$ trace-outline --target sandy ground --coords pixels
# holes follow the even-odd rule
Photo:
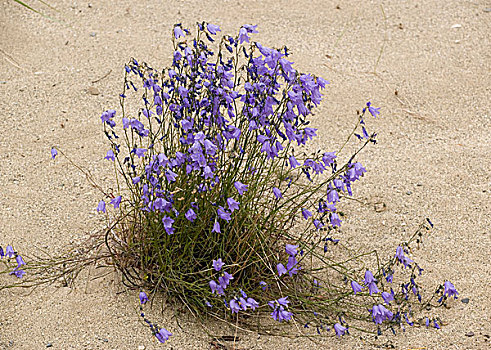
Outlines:
[[[429,216],[437,226],[414,256],[425,269],[425,283],[430,289],[447,279],[453,282],[462,296],[470,298],[470,303],[453,302],[450,311],[435,313],[446,320],[441,330],[410,329],[394,337],[382,338],[382,343],[389,341],[398,349],[486,349],[490,347],[491,266],[489,262],[491,213],[491,47],[490,42],[491,4],[487,1],[208,1],[75,1],[49,0],[61,12],[57,13],[34,1],[29,2],[71,25],[67,27],[34,14],[10,0],[0,1],[0,244],[12,243],[19,252],[31,254],[41,247],[57,253],[66,243],[78,241],[102,224],[94,213],[99,197],[77,170],[61,157],[52,163],[49,152],[51,145],[60,146],[70,157],[91,170],[103,185],[111,186],[109,164],[104,162],[105,148],[99,117],[103,110],[118,106],[123,64],[132,56],[159,68],[168,64],[171,50],[170,33],[173,23],[181,22],[190,26],[202,20],[221,25],[224,33],[235,33],[243,23],[259,24],[256,40],[268,46],[289,46],[298,70],[315,73],[331,81],[324,103],[313,118],[320,135],[316,144],[333,151],[340,145],[354,120],[354,112],[368,100],[381,107],[381,117],[370,122],[379,134],[379,144],[360,157],[369,172],[355,188],[355,195],[368,205],[351,202],[343,208],[349,215],[344,227],[346,238],[353,244],[392,253],[398,242],[408,237],[424,217]],[[165,345],[158,345],[138,320],[136,295],[115,294],[120,288],[109,278],[97,283],[80,282],[78,289],[52,287],[30,293],[18,290],[0,291],[0,349],[41,349],[51,344],[53,349],[150,349],[215,349],[199,327],[186,323],[180,328],[169,309],[161,315],[153,310],[154,318],[176,335]],[[310,349],[317,345],[302,338],[294,339],[271,338],[242,334],[238,349]],[[375,346],[355,335],[341,340],[329,338],[320,343],[325,349],[369,349]],[[388,210],[376,213],[374,202],[385,202]],[[8,282],[7,276],[0,276],[0,283]]]

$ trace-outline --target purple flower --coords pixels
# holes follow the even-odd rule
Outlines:
[[[375,282],[373,282],[368,284],[369,294],[371,295],[375,293],[376,294],[380,292],[380,291],[377,286]]]
[[[379,109],[381,108],[375,108],[371,106],[371,102],[367,102],[367,104],[368,110],[373,117],[375,117],[380,114]]]
[[[368,270],[366,270],[364,279],[365,285],[367,285],[371,283],[376,282],[376,281],[372,273]]]
[[[0,246],[0,259],[4,257],[5,255],[3,248]]]
[[[189,90],[182,86],[179,86],[178,88],[178,92],[181,97],[186,98],[188,95]]]
[[[172,333],[167,330],[163,328],[161,328],[158,333],[155,333],[155,336],[159,342],[164,343],[168,340],[171,335],[172,337]]]
[[[285,310],[283,306],[278,306],[280,307],[275,308],[273,312],[271,314],[272,318],[276,321],[281,322],[284,320],[287,321],[291,319],[292,315],[292,313]]]
[[[220,206],[217,212],[218,216],[222,219],[227,221],[227,222],[231,220],[231,214],[225,211],[225,209],[221,206]]]
[[[240,292],[243,298],[247,298],[247,294],[241,289],[240,288]]]
[[[239,40],[239,44],[242,44],[245,40],[245,42],[249,43],[249,38],[246,27],[245,29],[243,26],[239,31],[239,35],[238,40]]]
[[[298,262],[294,256],[290,256],[288,260],[287,267],[286,267],[291,278],[293,274],[297,274],[299,269],[296,267],[298,263]]]
[[[174,33],[175,39],[178,39],[180,37],[185,37],[185,35],[181,27],[179,26],[175,26],[174,29]]]
[[[338,200],[339,202],[339,195],[337,190],[336,189],[330,188],[327,192],[327,201],[330,203],[336,203]]]
[[[5,256],[8,258],[12,258],[15,254],[15,252],[12,246],[11,245],[7,245],[5,252]]]
[[[140,158],[144,157],[144,156],[147,151],[147,149],[137,148],[136,148],[133,150],[136,155]]]
[[[232,198],[228,198],[227,201],[228,206],[230,211],[232,212],[239,209],[239,205],[240,203],[236,201]]]
[[[438,321],[434,320],[434,326],[436,329],[440,329],[440,327],[437,322]]]
[[[145,108],[143,110],[142,108],[142,113],[146,118],[150,118],[151,116],[152,114],[153,116],[153,112],[148,110],[149,109]]]
[[[312,214],[310,211],[306,209],[302,209],[302,214],[305,220],[306,218],[306,220],[313,215]]]
[[[205,150],[206,154],[211,155],[215,155],[217,150],[218,150],[217,146],[215,144],[208,140],[205,140],[204,143]]]
[[[212,232],[220,233],[221,232],[220,229],[220,225],[218,221],[215,221],[213,227]]]
[[[139,183],[141,179],[140,176],[134,176],[136,177],[132,178],[132,183],[135,184]]]
[[[292,169],[296,168],[296,167],[301,165],[296,159],[293,155],[289,157],[289,162]]]
[[[240,182],[241,181],[236,181],[234,184],[235,187],[241,196],[244,192],[248,190],[248,185],[246,185]]]
[[[163,211],[170,212],[172,208],[172,204],[164,199],[160,198],[158,198],[154,201],[153,206],[154,210],[158,210],[162,212]]]
[[[355,295],[357,294],[355,293],[361,292],[363,288],[362,286],[355,281],[352,281],[351,284],[352,289]]]
[[[102,200],[101,200],[98,205],[97,208],[97,212],[101,212],[105,213],[106,211],[105,206],[105,202]]]
[[[193,120],[183,119],[181,122],[183,129],[187,131],[191,129],[193,125]]]
[[[413,262],[414,261],[410,259],[404,255],[404,251],[402,247],[400,246],[398,246],[396,250],[395,258],[406,267],[408,267],[409,264]]]
[[[381,304],[379,305],[374,305],[372,309],[370,310],[372,313],[372,317],[374,321],[376,324],[380,324],[386,319],[387,319],[391,320],[393,316],[393,313],[388,310]]]
[[[172,182],[176,181],[177,174],[172,171],[172,170],[169,169],[165,171],[165,174],[167,181]]]
[[[164,216],[162,219],[162,221],[164,225],[165,228],[170,228],[174,222],[175,221],[171,218],[167,216]]]
[[[139,298],[142,305],[146,303],[149,299],[146,293],[142,291],[139,294]]]
[[[283,297],[276,300],[276,302],[280,305],[287,306],[289,302],[288,299],[287,301],[288,296],[284,297]]]
[[[393,281],[393,275],[392,273],[388,273],[386,277],[386,281],[390,283],[394,282]]]
[[[377,282],[372,273],[368,270],[367,270],[365,274],[365,285],[368,287],[370,295],[379,293],[380,291],[377,286],[376,283]]]
[[[381,294],[383,299],[385,303],[389,305],[391,300],[392,302],[394,299],[394,298],[393,294],[386,292],[382,292],[382,294]]]
[[[259,306],[258,302],[254,299],[250,297],[248,297],[246,302],[248,307],[249,307],[253,310],[255,310],[258,306],[259,308]]]
[[[347,332],[347,328],[343,326],[339,323],[337,323],[333,326],[335,331],[335,332],[338,337],[340,337],[346,333]]]
[[[168,235],[173,234],[175,229],[172,226],[174,222],[175,221],[171,218],[167,216],[165,216],[162,218],[162,222],[165,230]]]
[[[115,155],[113,151],[112,150],[108,150],[106,155],[104,159],[115,161]]]
[[[260,281],[259,285],[260,284],[263,291],[265,291],[267,288],[267,283],[263,281]]]
[[[359,177],[363,175],[366,171],[366,169],[361,165],[362,164],[358,162],[354,164],[351,164],[349,169],[347,173],[347,179],[352,182],[359,179]]]
[[[121,196],[118,196],[110,200],[110,204],[112,204],[116,210],[117,209],[118,209],[120,205],[122,198]]]
[[[197,216],[193,209],[191,208],[186,212],[185,216],[189,221],[193,222],[197,217]]]
[[[217,34],[217,31],[221,31],[220,27],[218,25],[214,25],[209,23],[207,24],[207,28],[210,33],[210,34],[215,35]]]
[[[305,136],[306,136],[311,139],[316,136],[317,136],[316,133],[317,129],[313,128],[306,127],[304,130],[305,134]]]
[[[339,227],[341,225],[341,221],[337,213],[331,213],[330,216],[331,225],[334,227]]]
[[[254,25],[246,24],[242,26],[247,30],[248,33],[258,33],[257,29],[257,25]]]
[[[213,260],[212,264],[214,269],[217,271],[220,271],[224,264],[225,263],[223,263],[221,258],[217,259],[219,260]]]
[[[215,294],[222,295],[224,294],[224,291],[222,287],[213,280],[212,279],[209,283],[210,289],[211,287],[212,294],[217,293]]]
[[[239,302],[234,298],[229,301],[229,305],[232,312],[233,313],[238,313],[240,311],[241,307],[239,304]]]
[[[26,273],[24,270],[20,269],[16,269],[18,268],[14,269],[11,273],[10,271],[9,275],[14,275],[18,278],[22,278]]]
[[[324,225],[321,221],[316,219],[316,220],[313,221],[314,225],[316,228],[318,230],[324,226]]]
[[[17,255],[16,257],[16,261],[18,265],[17,264],[17,268],[18,270],[21,266],[26,264],[23,259],[20,255]]]
[[[57,150],[53,147],[51,150],[51,155],[52,159],[56,159],[55,158],[58,154]]]
[[[230,274],[225,271],[224,271],[222,277],[219,277],[219,282],[220,286],[224,289],[229,285],[230,281],[231,280],[235,278]]]
[[[108,110],[104,112],[103,112],[101,116],[101,119],[104,124],[105,122],[110,124],[111,119],[115,116],[116,112],[115,110]]]
[[[287,273],[287,270],[286,269],[282,263],[279,263],[277,266],[278,275],[281,277],[282,275]]]
[[[276,198],[278,199],[282,198],[282,194],[280,190],[278,188],[274,187],[273,190],[273,192]]]
[[[291,256],[295,256],[297,254],[297,250],[299,246],[297,245],[286,244],[285,250],[287,254]]]
[[[444,284],[444,295],[446,295],[450,298],[452,296],[454,296],[454,299],[457,299],[457,295],[459,294],[456,289],[454,285],[451,282],[447,281]]]

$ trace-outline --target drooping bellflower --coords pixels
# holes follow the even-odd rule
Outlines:
[[[455,287],[450,281],[446,281],[444,284],[444,295],[447,295],[450,299],[450,297],[454,296],[454,299],[457,299],[458,293]]]
[[[346,333],[347,331],[347,327],[342,326],[340,323],[336,323],[333,327],[334,327],[335,332],[338,337],[340,337]]]
[[[139,294],[140,303],[142,304],[142,305],[146,303],[149,299],[146,293],[142,291]]]

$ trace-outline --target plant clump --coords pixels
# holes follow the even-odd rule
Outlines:
[[[124,282],[140,289],[141,306],[149,299],[143,290],[162,293],[168,300],[184,304],[194,315],[239,320],[253,329],[265,318],[277,323],[299,322],[313,334],[342,336],[353,329],[375,333],[420,322],[439,328],[436,317],[416,320],[415,304],[428,308],[435,296],[440,296],[436,306],[445,304],[447,299],[459,294],[448,280],[428,299],[423,299],[423,290],[416,280],[424,270],[409,257],[411,242],[421,243],[423,234],[434,225],[427,219],[410,239],[396,248],[396,254],[382,262],[376,252],[359,252],[343,245],[339,231],[343,218],[339,202],[353,195],[352,185],[362,178],[366,170],[357,159],[359,152],[370,143],[376,144],[376,134],[367,130],[365,116],[377,117],[380,111],[368,102],[358,115],[355,127],[342,147],[336,152],[325,150],[312,151],[309,142],[318,135],[309,118],[322,100],[328,82],[322,78],[295,70],[287,48],[269,48],[251,40],[251,34],[257,33],[257,26],[243,25],[236,36],[219,36],[220,26],[198,22],[195,35],[178,23],[173,29],[173,58],[170,66],[159,71],[132,58],[126,66],[119,110],[105,110],[101,117],[105,134],[110,145],[104,158],[114,164],[116,189],[104,195],[96,210],[107,215],[108,226],[103,239],[109,252],[106,256],[122,273]],[[165,342],[172,334],[147,320],[142,310],[141,315],[159,341]],[[352,140],[359,143],[354,153],[343,155],[343,147]],[[248,322],[253,314],[259,322]]]

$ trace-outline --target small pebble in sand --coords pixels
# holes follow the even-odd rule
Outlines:
[[[98,89],[92,86],[90,87],[89,87],[87,91],[88,91],[89,94],[94,95],[99,95],[100,93]]]
[[[468,337],[470,337],[474,336],[474,332],[470,331],[471,332],[467,332],[465,335]]]

